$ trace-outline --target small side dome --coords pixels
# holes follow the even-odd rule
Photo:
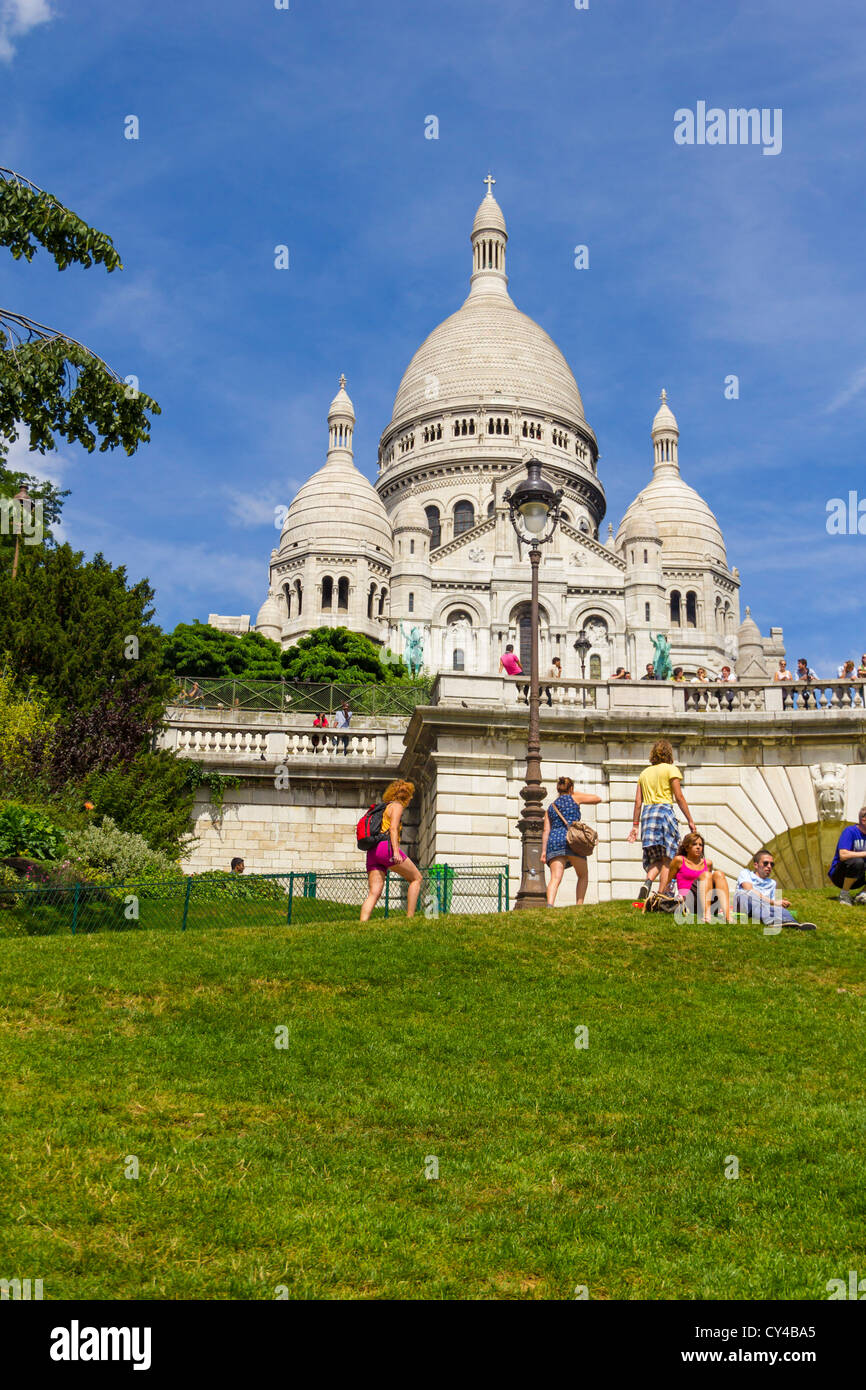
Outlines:
[[[750,607],[746,606],[745,617],[738,630],[738,642],[740,647],[747,646],[756,646],[762,649],[762,640],[759,628],[751,616]]]
[[[399,506],[394,515],[392,526],[394,531],[409,530],[421,530],[429,533],[430,527],[426,514],[419,500],[414,494],[410,494]]]
[[[644,503],[643,497],[641,494],[629,508],[623,518],[616,539],[617,548],[622,549],[629,541],[649,541],[661,543],[661,535],[654,519]]]
[[[273,590],[271,588],[257,615],[255,626],[256,632],[273,640],[279,640],[281,634],[283,622],[283,615]]]

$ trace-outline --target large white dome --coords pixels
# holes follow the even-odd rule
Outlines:
[[[583,405],[574,375],[557,345],[539,325],[517,308],[508,293],[505,266],[507,231],[504,216],[498,203],[489,191],[478,209],[472,230],[473,266],[470,294],[460,308],[432,331],[413,356],[403,376],[394,403],[392,425],[430,411],[432,405],[445,408],[500,400],[576,423],[585,421]]]
[[[497,396],[571,421],[584,420],[583,405],[576,380],[559,348],[541,327],[516,307],[507,293],[500,298],[490,295],[469,296],[461,308],[436,327],[415,353],[404,374],[395,399],[393,417],[395,422],[430,410],[432,390],[440,407],[488,401]]]

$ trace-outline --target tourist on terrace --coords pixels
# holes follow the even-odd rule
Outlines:
[[[737,678],[729,665],[723,665],[719,678],[720,682],[729,685],[733,684],[737,682]],[[727,707],[730,713],[734,704],[734,693],[731,691],[719,692],[720,705],[723,700],[727,703]]]
[[[313,727],[316,729],[328,727],[328,719],[324,713],[318,713],[313,722]],[[321,737],[317,734],[313,734],[311,737],[312,748],[317,751]],[[321,741],[323,749],[326,745],[326,737],[322,736]]]
[[[848,660],[838,667],[838,679],[846,679],[855,675],[855,662],[852,660]]]
[[[609,679],[614,680],[618,680],[625,679],[626,675],[625,669],[623,666],[619,666]]]
[[[832,883],[841,890],[839,896],[840,905],[852,906],[851,891],[866,889],[866,805],[858,813],[858,823],[845,828],[839,837],[828,875]],[[859,891],[853,901],[860,905],[866,904],[866,891]]]
[[[773,680],[777,683],[793,681],[792,673],[787,667],[785,658],[781,658],[777,670],[774,674]]]
[[[767,851],[760,851],[753,862],[753,870],[743,870],[738,877],[734,901],[735,912],[751,921],[758,921],[767,926],[785,927],[803,931],[816,930],[813,922],[798,922],[789,909],[791,905],[789,900],[777,896],[777,883],[770,875],[775,863],[773,856]]]
[[[567,844],[567,829],[573,821],[581,819],[580,806],[600,804],[601,796],[574,790],[574,784],[571,778],[561,776],[556,783],[557,796],[546,810],[542,840],[541,862],[550,866],[550,878],[547,888],[547,901],[549,906],[553,907],[566,867],[570,866],[575,869],[577,875],[576,904],[583,905],[588,879],[588,869],[587,858],[572,853]]]
[[[704,684],[708,683],[707,669],[701,666],[697,670],[696,674],[691,681],[692,684]]]
[[[680,836],[674,804],[678,805],[686,819],[691,833],[697,829],[682,791],[682,772],[673,760],[673,751],[669,740],[658,740],[651,749],[649,766],[639,775],[634,804],[633,826],[627,840],[632,843],[637,839],[639,826],[643,853],[642,860],[646,878],[638,896],[639,901],[645,900],[652,888],[654,880],[658,877],[658,892],[664,893],[669,879],[671,863],[679,848]]]
[[[676,683],[685,683],[684,667],[678,666],[674,668],[671,680]]]
[[[705,857],[705,841],[698,832],[686,834],[680,844],[678,852],[671,863],[670,874],[677,895],[682,901],[682,912],[703,923],[712,922],[714,910],[721,905],[726,923],[731,921],[730,897],[726,876],[719,870],[714,870],[712,862]]]
[[[412,782],[396,779],[385,789],[382,799],[386,806],[382,820],[382,831],[388,836],[366,852],[366,868],[368,876],[368,894],[361,908],[360,921],[368,921],[382,893],[388,872],[392,869],[408,883],[407,906],[407,917],[414,917],[422,885],[422,876],[419,870],[401,849],[399,844],[403,813],[414,796],[415,788]]]
[[[646,665],[645,674],[640,678],[642,681],[651,680],[655,680],[654,666],[651,662]]]
[[[810,667],[806,658],[799,658],[797,664],[796,682],[808,685],[818,679],[816,672]],[[801,692],[794,690],[793,695],[794,707],[797,709],[801,693],[804,708],[809,708],[810,702],[816,703],[815,695],[810,693],[807,689]]]
[[[555,657],[551,660],[551,665],[547,673],[548,679],[559,682],[562,678],[561,658]],[[546,685],[545,690],[548,706],[552,706],[552,688]]]
[[[862,654],[859,667],[858,668],[857,674],[859,678],[866,678],[866,654]]]
[[[344,700],[341,706],[337,711],[335,717],[335,727],[338,729],[347,730],[350,726],[352,713],[349,707],[348,701]],[[342,742],[342,753],[347,756],[349,737],[347,733],[342,735],[334,735],[332,739],[335,750],[337,749],[339,742]]]
[[[523,675],[523,669],[519,659],[514,652],[513,644],[508,644],[500,658],[498,670],[510,676]],[[518,684],[519,698],[528,703],[529,685],[523,684]]]

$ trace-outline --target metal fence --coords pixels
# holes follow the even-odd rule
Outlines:
[[[274,681],[247,681],[230,679],[186,677],[178,680],[175,692],[169,703],[177,707],[201,710],[210,709],[332,714],[347,700],[354,715],[411,715],[417,705],[429,703],[433,681],[422,677],[374,683],[341,683]]]
[[[60,886],[45,884],[0,885],[0,937],[149,929],[184,930],[214,927],[299,925],[357,919],[368,889],[366,872],[325,873],[297,871],[270,875],[197,875],[155,882],[133,881],[103,885],[82,883]],[[502,912],[510,907],[508,866],[476,868],[435,864],[424,871],[418,912],[428,918],[457,914]],[[407,882],[389,873],[374,918],[406,912]]]

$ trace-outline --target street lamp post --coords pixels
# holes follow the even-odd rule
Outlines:
[[[556,491],[541,475],[541,463],[532,457],[527,462],[527,478],[519,483],[512,493],[509,489],[504,495],[520,548],[524,543],[528,546],[531,565],[531,602],[529,720],[526,766],[526,782],[520,793],[524,804],[519,821],[522,839],[521,881],[515,902],[515,909],[543,908],[547,906],[545,880],[541,857],[545,789],[541,784],[541,758],[539,720],[539,667],[538,638],[539,616],[538,579],[542,545],[551,540],[558,524],[562,490]]]
[[[581,667],[581,677],[583,683],[585,680],[585,666],[586,656],[592,644],[587,635],[585,627],[582,627],[573,645],[575,650],[579,656]],[[585,683],[582,688],[582,703],[585,708],[586,702]]]

